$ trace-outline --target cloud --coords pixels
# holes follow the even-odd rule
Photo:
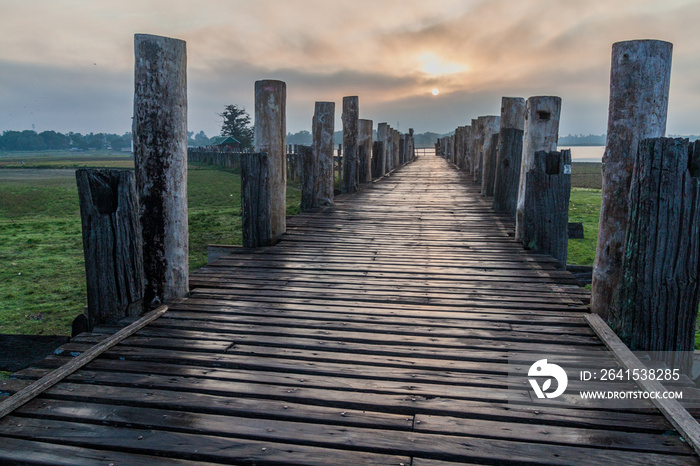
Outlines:
[[[360,95],[360,109],[378,118],[411,121],[419,132],[422,114],[429,129],[446,132],[463,123],[449,118],[469,119],[499,109],[501,95],[560,95],[563,99],[562,132],[605,132],[611,43],[636,38],[657,38],[675,42],[669,122],[669,131],[690,132],[696,121],[693,110],[700,105],[700,91],[697,84],[700,32],[694,23],[700,15],[700,2],[685,0],[581,0],[469,0],[405,0],[330,2],[320,0],[233,2],[228,0],[112,1],[97,2],[37,0],[28,3],[0,0],[4,14],[0,18],[0,58],[7,67],[0,71],[6,79],[0,82],[0,125],[21,124],[34,120],[61,125],[88,125],[90,131],[113,130],[130,126],[133,64],[133,33],[146,32],[187,40],[190,128],[212,134],[218,131],[220,110],[230,102],[253,108],[253,81],[271,77],[288,83],[288,128],[293,131],[308,129],[314,100],[332,100],[339,103],[344,95]],[[442,91],[437,99],[427,94],[434,86]],[[32,111],[23,109],[39,99]]]

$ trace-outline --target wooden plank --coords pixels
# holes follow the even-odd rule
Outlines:
[[[700,455],[700,425],[676,399],[652,398],[652,402],[664,415],[695,451]],[[630,371],[647,369],[646,367],[615,334],[598,314],[587,314],[585,318],[591,327],[610,350],[621,365]],[[650,392],[665,392],[666,388],[658,381],[638,378],[636,382],[643,391]]]
[[[512,456],[542,454],[547,457],[552,446],[534,443],[530,444],[512,442],[510,438],[491,436],[492,429],[486,429],[479,432],[478,436],[464,434],[459,437],[429,434],[424,432],[384,431],[379,436],[364,428],[354,427],[338,427],[288,421],[249,419],[202,414],[187,414],[164,410],[139,409],[93,405],[82,406],[78,403],[56,401],[51,403],[50,409],[36,406],[37,411],[29,409],[23,410],[37,417],[42,412],[49,418],[71,418],[81,422],[98,422],[108,418],[108,424],[122,427],[173,430],[180,432],[234,438],[314,446],[343,450],[348,449],[395,455],[435,455],[440,453],[445,444],[450,444],[462,458],[468,458],[476,452],[470,451],[460,451],[456,447],[464,441],[484,447],[478,454],[491,459],[504,459],[493,445],[503,443],[503,448],[510,447]],[[626,450],[656,454],[659,449],[681,455],[677,460],[688,459],[692,451],[676,438],[674,443],[667,435],[666,441],[659,435],[637,435],[635,440],[624,434],[595,431],[589,433],[577,431],[582,437],[592,440],[585,448],[594,448],[600,451],[596,456],[598,460],[610,462],[623,458],[624,452],[616,451],[620,440],[631,442]],[[574,453],[582,443],[561,442],[565,433],[558,437],[554,434],[556,447]]]
[[[178,386],[164,378],[155,378],[154,383],[139,387],[122,384],[115,385],[64,383],[45,392],[43,400],[56,399],[179,410],[235,416],[293,420],[338,425],[354,425],[396,429],[413,422],[413,416],[419,414],[438,416],[478,418],[504,422],[518,422],[571,427],[617,429],[633,432],[664,433],[671,427],[659,413],[614,412],[591,409],[555,408],[539,411],[527,406],[495,402],[428,397],[418,394],[410,396],[403,394],[374,394],[370,396],[361,392],[307,389],[290,386],[269,386],[263,389],[246,384],[220,384],[218,389],[200,390],[196,383],[191,382],[189,388],[180,390]],[[5,391],[15,391],[26,385],[27,381],[9,380],[2,383]],[[100,377],[111,377],[105,374]]]
[[[12,417],[13,426],[5,422],[0,424],[0,434],[22,439],[35,439],[46,442],[54,442],[66,445],[104,449],[132,451],[136,453],[178,458],[185,458],[197,461],[222,462],[229,463],[233,462],[326,465],[330,456],[342,464],[391,464],[408,463],[410,458],[393,455],[384,455],[359,451],[337,450],[330,451],[325,448],[255,440],[154,430],[147,428],[129,428],[125,426],[118,427],[74,422]]]
[[[163,461],[162,456],[149,456],[116,451],[108,451],[65,445],[57,443],[50,443],[7,437],[2,437],[2,443],[3,447],[0,451],[0,461],[4,464],[45,464],[65,466],[93,466],[97,464],[110,464],[110,460],[117,464],[126,464],[136,466],[152,466]],[[172,458],[168,458],[168,464],[179,465],[196,465],[209,466],[215,463]]]
[[[129,336],[161,316],[167,311],[168,307],[164,305],[148,313],[133,323],[116,333],[110,336],[98,344],[88,349],[83,353],[63,366],[48,374],[29,386],[7,399],[0,402],[0,420],[4,417],[20,406],[37,396],[60,381],[67,376],[73,373]]]
[[[592,429],[586,429],[574,427],[526,425],[480,419],[450,418],[437,416],[416,415],[414,429],[419,432],[436,433],[451,435],[477,435],[492,438],[500,438],[538,443],[566,445],[587,445],[593,448],[626,450],[634,452],[672,452],[689,456],[690,450],[686,444],[682,442],[678,436],[659,434],[631,433],[613,430]]]

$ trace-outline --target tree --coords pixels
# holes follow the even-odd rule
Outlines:
[[[201,131],[194,136],[194,140],[195,146],[206,146],[210,144],[210,140],[203,131]]]
[[[251,125],[250,117],[243,107],[238,107],[236,104],[226,105],[224,112],[219,115],[223,118],[221,131],[221,135],[226,136],[231,136],[240,142],[242,151],[252,148],[253,142],[253,129]]]

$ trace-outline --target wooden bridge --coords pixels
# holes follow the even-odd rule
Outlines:
[[[432,466],[451,463],[645,464],[694,464],[698,458],[651,403],[640,402],[644,410],[610,410],[592,403],[576,407],[518,406],[517,397],[529,398],[527,389],[509,399],[507,368],[509,354],[576,354],[582,351],[608,351],[584,319],[588,295],[551,257],[526,251],[512,239],[513,222],[494,213],[477,186],[441,158],[422,156],[355,195],[340,197],[332,208],[293,217],[280,244],[253,251],[235,249],[191,275],[192,296],[172,304],[164,315],[0,421],[0,462],[67,464],[249,463],[256,464],[381,464]],[[1,385],[6,393],[14,393],[118,329],[105,327],[75,339],[38,368],[26,369]]]

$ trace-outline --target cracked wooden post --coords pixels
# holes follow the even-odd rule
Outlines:
[[[378,141],[381,145],[378,155],[377,166],[379,171],[378,172],[377,177],[385,176],[387,167],[386,154],[386,150],[388,135],[388,125],[386,122],[378,123],[377,136]]]
[[[372,181],[372,174],[371,170],[372,158],[372,140],[373,120],[359,119],[358,146],[359,170],[359,179],[360,183],[368,183]]]
[[[114,324],[128,316],[136,316],[141,313],[144,288],[143,257],[141,231],[133,172],[123,170],[103,170],[79,169],[75,172],[79,196],[87,288],[88,313],[87,314],[89,329],[102,324]]]
[[[481,192],[483,196],[492,197],[494,193],[494,189],[496,166],[496,159],[498,139],[494,139],[494,135],[497,135],[500,127],[500,116],[486,116],[484,119],[482,147],[482,190]]]
[[[333,204],[334,192],[334,134],[335,102],[315,102],[315,111],[312,122],[312,135],[313,141],[312,148],[313,170],[313,184],[312,203],[313,207],[327,206]]]
[[[461,169],[468,173],[470,169],[470,157],[469,159],[470,151],[470,143],[472,135],[472,126],[465,126],[464,133],[463,147],[462,164]]]
[[[525,176],[525,194],[523,231],[521,239],[526,248],[548,253],[558,260],[562,266],[566,266],[568,243],[568,214],[571,184],[571,155],[569,150],[548,152],[538,150],[534,155],[531,165]]]
[[[394,146],[393,151],[394,149],[394,158],[393,156],[394,164],[394,168],[398,168],[401,166],[400,159],[400,150],[401,138],[401,134],[398,130],[394,130]]]
[[[338,171],[337,180],[338,188],[338,192],[340,192],[340,188],[342,185],[343,173],[343,154],[342,143],[339,143],[337,149],[337,167]]]
[[[483,168],[483,153],[482,153],[484,137],[485,116],[481,116],[477,118],[476,135],[474,139],[474,149],[473,180],[480,185],[482,184]]]
[[[468,150],[469,168],[468,172],[473,175],[472,176],[475,180],[474,174],[476,167],[476,150],[478,139],[478,119],[471,119],[471,130],[470,137],[468,143]]]
[[[315,156],[312,146],[304,146],[298,146],[302,171],[301,178],[301,197],[300,208],[303,212],[317,207],[316,200],[316,193],[318,169],[318,162]]]
[[[378,178],[382,176],[381,172],[383,167],[382,162],[382,155],[384,151],[383,142],[381,141],[374,141],[372,148],[373,155],[372,156],[372,172],[373,178]]]
[[[400,167],[406,163],[405,155],[406,157],[406,144],[407,140],[405,134],[398,133],[399,137],[398,154],[399,162]]]
[[[409,155],[409,160],[412,161],[415,159],[415,147],[414,130],[413,128],[409,128],[409,140],[408,138],[409,143],[408,147]]]
[[[393,155],[394,149],[394,131],[392,127],[388,125],[387,127],[387,131],[386,152],[387,150],[386,159],[386,173],[391,172],[395,168],[394,165]]]
[[[456,135],[456,145],[455,164],[462,170],[464,166],[464,159],[466,144],[466,126],[459,126],[456,130],[455,137]]]
[[[689,375],[693,360],[693,351],[695,343],[695,326],[700,298],[700,238],[698,234],[700,227],[700,141],[689,144],[687,139],[654,138],[644,140],[639,144],[631,180],[629,203],[629,216],[621,267],[619,287],[613,298],[608,319],[613,330],[632,348],[643,351],[664,352],[662,359],[672,368],[678,368]]]
[[[343,98],[342,118],[343,130],[343,146],[344,150],[343,165],[343,181],[341,189],[343,193],[355,193],[359,188],[358,137],[359,115],[359,98],[356,96],[348,96]]]
[[[268,244],[275,244],[286,230],[286,83],[276,80],[260,80],[255,83],[254,151],[267,154],[269,180],[270,218],[270,238]],[[260,245],[265,245],[265,241],[261,238]]]
[[[525,203],[526,173],[531,169],[535,160],[535,153],[539,151],[551,152],[556,151],[558,138],[559,121],[561,108],[561,98],[554,96],[537,96],[526,99],[523,143],[516,215],[516,224],[515,239],[523,241],[523,233]]]
[[[135,37],[135,79],[133,133],[135,176],[143,243],[143,262],[145,281],[143,305],[145,311],[188,294],[189,276],[188,257],[189,243],[187,196],[187,106],[186,43],[180,40],[138,33]]]
[[[463,159],[464,155],[465,141],[465,132],[466,126],[458,126],[455,131],[455,165],[461,170],[464,162]]]
[[[665,136],[670,80],[672,43],[653,40],[639,40],[615,43],[612,48],[612,58],[610,80],[610,100],[608,117],[607,138],[602,167],[602,199],[596,255],[593,272],[591,300],[591,310],[605,319],[620,279],[622,258],[624,253],[624,242],[627,225],[629,188],[637,146],[642,139]]]
[[[241,156],[241,195],[242,217],[242,232],[243,246],[247,248],[254,248],[272,245],[271,211],[270,166],[269,156],[265,153],[251,153]]]
[[[393,148],[392,144],[393,134],[393,130],[390,125],[387,125],[387,135],[385,143],[385,149],[386,153],[385,158],[385,173],[389,173],[393,168]]]
[[[502,101],[498,151],[496,163],[496,175],[494,189],[494,198],[493,207],[496,212],[503,212],[509,214],[514,220],[516,213],[520,174],[523,141],[525,101],[523,98],[503,97]]]

